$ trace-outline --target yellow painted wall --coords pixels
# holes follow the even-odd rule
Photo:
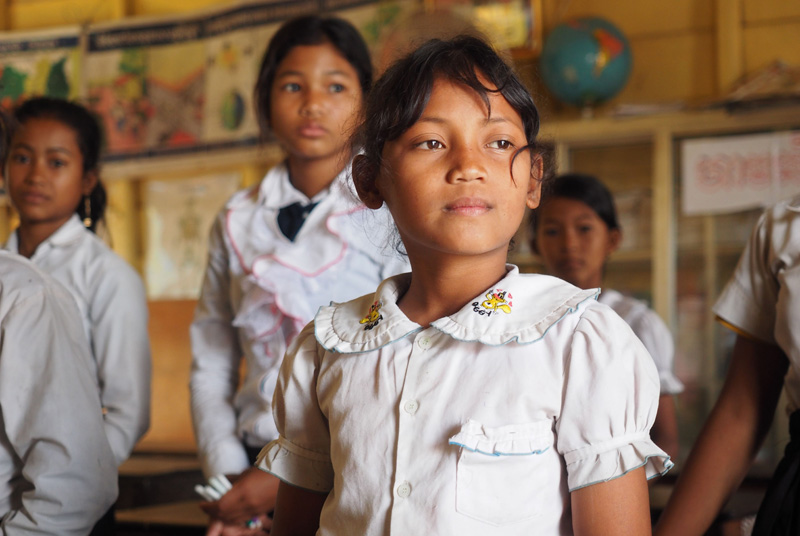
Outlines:
[[[8,20],[4,28],[22,30],[58,26],[89,23],[120,19],[127,14],[124,0],[7,0],[8,8]]]
[[[180,13],[232,3],[236,0],[172,0],[168,1],[158,0],[0,0],[0,7],[7,6],[7,18],[0,27],[5,29],[26,30],[58,26],[101,22],[121,19],[127,16],[144,15],[156,16]]]
[[[781,0],[743,0],[743,6],[744,64],[746,73],[753,72],[777,59],[781,59],[791,64],[800,65],[800,2]]]
[[[741,61],[740,75],[751,73],[779,58],[800,66],[800,2],[781,0],[674,0],[667,2],[632,0],[569,0],[543,0],[545,29],[570,17],[585,16],[600,16],[616,24],[629,37],[634,57],[634,65],[629,84],[613,102],[663,102],[675,100],[701,100],[723,95],[730,87],[725,76],[719,77],[720,59],[734,55]],[[723,18],[735,20],[733,28],[727,26]],[[735,40],[737,31],[741,34],[741,42]],[[724,37],[717,43],[717,36],[723,32]]]

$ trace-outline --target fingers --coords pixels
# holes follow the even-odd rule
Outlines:
[[[259,527],[248,527],[242,524],[226,524],[221,521],[214,521],[209,527],[206,536],[262,536],[270,534],[272,523],[270,519],[266,516],[258,516],[262,525]]]
[[[216,520],[210,523],[206,532],[206,536],[223,536],[224,525],[222,521]]]

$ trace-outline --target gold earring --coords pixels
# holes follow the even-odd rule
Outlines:
[[[83,225],[87,228],[91,228],[92,223],[91,212],[91,205],[90,198],[88,195],[84,197],[84,214]]]

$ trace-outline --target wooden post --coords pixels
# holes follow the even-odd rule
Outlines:
[[[743,20],[743,9],[742,0],[716,0],[716,33],[717,55],[717,94],[721,96],[729,91],[734,83],[744,75]]]
[[[0,0],[0,31],[11,30],[10,20],[9,22],[10,15],[9,8],[9,0]]]
[[[106,222],[111,238],[111,242],[114,250],[141,273],[143,267],[141,226],[140,226],[138,181],[130,179],[128,180],[113,180],[105,182],[108,196],[108,206],[106,214]]]
[[[672,150],[673,136],[668,128],[658,128],[653,139],[653,168],[654,172],[653,183],[652,269],[653,307],[671,329],[676,326],[675,308],[676,284],[676,257],[674,181]]]

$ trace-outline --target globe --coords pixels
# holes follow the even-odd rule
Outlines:
[[[557,25],[548,36],[545,42],[540,59],[541,75],[546,86],[560,101],[579,107],[589,107],[610,99],[622,89],[627,81],[631,70],[632,58],[628,41],[618,28],[606,20],[595,17],[586,17],[573,19]]]

